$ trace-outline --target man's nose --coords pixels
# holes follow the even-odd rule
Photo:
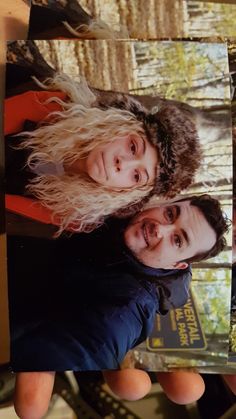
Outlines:
[[[152,245],[155,246],[159,244],[163,237],[163,229],[161,228],[161,224],[155,221],[151,222],[150,222],[148,226],[148,230],[149,240],[150,240]]]
[[[162,239],[168,239],[172,235],[175,230],[175,225],[173,224],[161,223],[159,226],[158,233],[158,237]]]
[[[155,243],[155,245],[159,244],[162,239],[172,232],[173,226],[174,225],[169,225],[156,222],[152,222],[154,223],[150,223],[149,230],[149,232],[150,236]]]

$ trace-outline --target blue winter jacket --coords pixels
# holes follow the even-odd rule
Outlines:
[[[148,268],[137,261],[123,245],[119,234],[114,235],[114,228],[105,226],[90,234],[79,234],[65,239],[49,240],[19,237],[12,237],[8,239],[10,321],[11,325],[11,365],[14,371],[83,370],[117,369],[127,352],[145,340],[151,332],[156,312],[164,313],[173,307],[181,306],[187,301],[191,270],[176,271]]]

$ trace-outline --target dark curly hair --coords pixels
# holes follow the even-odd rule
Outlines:
[[[216,241],[213,247],[207,251],[202,253],[199,253],[188,259],[183,261],[189,263],[198,262],[207,259],[211,258],[219,254],[225,248],[227,243],[224,235],[228,232],[231,225],[231,221],[228,218],[223,212],[220,205],[219,201],[207,194],[199,196],[193,196],[184,199],[180,201],[189,200],[190,204],[198,208],[204,216],[209,225],[211,226],[214,231],[216,235]]]

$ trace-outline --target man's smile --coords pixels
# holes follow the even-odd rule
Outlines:
[[[148,236],[147,225],[145,221],[142,225],[142,231],[144,240],[147,246],[148,248],[149,246],[149,241]]]

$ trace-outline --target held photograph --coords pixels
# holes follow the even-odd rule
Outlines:
[[[125,1],[120,0],[31,0],[31,6],[28,35],[28,39],[66,39],[70,38],[87,39],[140,39],[199,38],[211,37],[222,38],[232,37],[236,35],[235,21],[236,17],[236,6],[234,0],[215,1],[183,0],[170,0],[166,1],[158,0],[134,0]]]
[[[232,278],[231,301],[231,315],[230,330],[229,353],[229,358],[228,360],[231,368],[235,368],[236,354],[236,93],[235,89],[236,83],[236,44],[233,40],[232,42],[228,43],[229,67],[231,75],[231,93],[232,103],[231,107],[232,119],[233,150],[233,223],[232,246]]]
[[[94,370],[119,368],[127,353],[126,363],[153,370],[163,370],[176,366],[224,365],[227,361],[230,318],[231,273],[232,155],[231,102],[227,44],[167,41],[92,41],[59,40],[55,41],[15,41],[7,44],[6,95],[4,109],[7,260],[11,346],[11,368],[15,371]],[[158,327],[170,319],[170,325],[174,323],[173,308],[184,321],[175,321],[181,336],[170,354],[166,336],[156,334]],[[188,345],[190,336],[195,345]]]

